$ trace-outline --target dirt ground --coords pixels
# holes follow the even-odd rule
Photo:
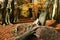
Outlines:
[[[5,26],[1,25],[0,28],[0,40],[7,40],[7,39],[15,36],[15,35],[11,33],[11,32],[13,25],[7,25]]]
[[[14,33],[12,33],[13,30],[15,30],[16,26],[20,25],[20,24],[24,24],[24,23],[13,24],[13,25],[0,25],[0,40],[9,40],[11,38],[16,36]],[[23,31],[21,31],[22,33]],[[26,24],[26,23],[25,23]],[[27,23],[28,24],[28,23]]]

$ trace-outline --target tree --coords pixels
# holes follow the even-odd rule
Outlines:
[[[41,24],[41,25],[45,25],[45,22],[48,15],[47,16],[48,12],[47,14],[48,10],[48,8],[49,0],[45,0],[40,3],[41,5],[42,3],[41,7],[41,11],[39,16],[39,20]]]

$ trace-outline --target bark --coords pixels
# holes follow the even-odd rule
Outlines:
[[[26,40],[26,38],[29,38],[27,37],[33,34],[34,34],[35,30],[40,27],[35,27],[30,30],[21,35],[18,36],[10,39],[11,40]]]
[[[54,19],[55,13],[57,6],[57,0],[54,0],[53,10],[52,17],[52,21]]]
[[[42,26],[45,25],[45,22],[48,15],[47,16],[48,12],[47,14],[48,10],[47,9],[49,1],[47,0],[43,6],[45,7],[42,7],[42,8],[41,12],[39,16],[39,20]]]

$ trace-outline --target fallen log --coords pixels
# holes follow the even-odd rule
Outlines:
[[[43,26],[37,29],[35,35],[39,38],[37,39],[48,40],[60,40],[60,33],[59,35],[58,31],[56,31],[53,27],[49,27]]]
[[[42,40],[60,40],[60,34],[58,33],[58,31],[56,31],[56,29],[52,27],[48,27],[48,26],[38,26],[38,27],[34,27],[31,30],[29,30],[23,34],[21,35],[19,35],[15,37],[10,39],[10,40],[33,40],[34,38],[39,38],[37,40],[43,39]],[[36,37],[34,37],[34,34]],[[29,39],[30,37],[31,39]],[[33,38],[34,37],[34,38]]]
[[[35,30],[40,27],[38,26],[39,27],[35,27],[21,35],[19,35],[8,40],[26,40],[24,39],[28,38],[28,36],[34,34]]]

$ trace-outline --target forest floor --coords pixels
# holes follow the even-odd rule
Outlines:
[[[21,20],[21,23],[19,23],[11,25],[0,25],[0,40],[10,40],[8,39],[16,36],[16,35],[12,33],[11,34],[12,28],[15,28],[17,24],[22,24],[23,22]],[[56,24],[55,26],[57,27],[55,27],[57,31],[58,29],[60,32],[60,24]],[[30,23],[34,22],[32,21],[28,22],[27,20],[27,24]],[[25,22],[26,22],[26,21],[25,20]]]
[[[9,40],[9,38],[11,38],[17,35],[14,35],[16,34],[11,33],[12,29],[16,27],[17,25],[25,23],[25,24],[28,23],[26,24],[31,23],[35,20],[27,20],[21,19],[20,22],[14,23],[16,24],[8,25],[0,25],[0,40]],[[0,21],[0,23],[1,23],[1,22]]]

